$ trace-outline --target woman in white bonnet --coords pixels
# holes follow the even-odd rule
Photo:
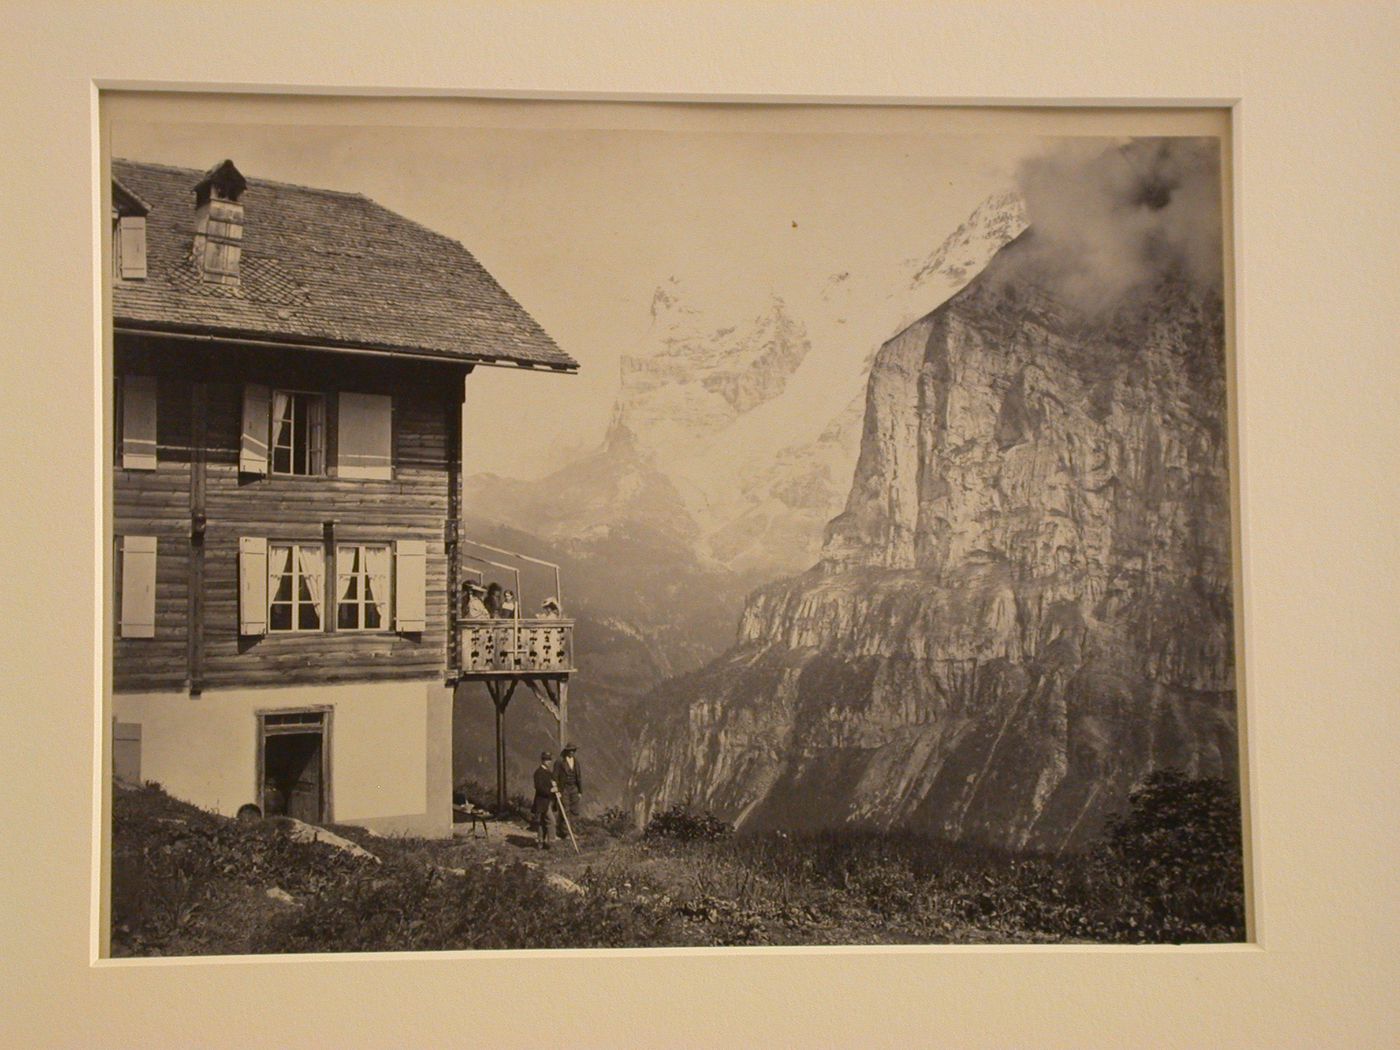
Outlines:
[[[466,586],[467,594],[467,600],[464,614],[467,619],[489,619],[489,612],[483,600],[484,590],[481,585],[473,581],[468,581]]]

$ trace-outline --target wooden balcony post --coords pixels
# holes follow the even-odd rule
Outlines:
[[[504,715],[519,680],[511,680],[507,686],[501,681],[487,680],[486,684],[495,708],[497,795],[497,807],[504,810],[507,800],[505,741],[504,728]]]
[[[498,702],[495,706],[495,743],[496,747],[497,801],[498,810],[504,810],[507,803],[507,794],[505,764],[505,743],[503,723],[504,710]]]

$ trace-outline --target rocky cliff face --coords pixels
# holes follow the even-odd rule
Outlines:
[[[1032,230],[1005,247],[971,285],[883,346],[870,375],[858,465],[845,510],[829,524],[820,563],[807,574],[757,590],[743,613],[737,646],[718,661],[669,685],[654,703],[659,716],[641,739],[628,797],[640,818],[663,802],[691,798],[746,826],[895,825],[1018,848],[1058,850],[1084,844],[1145,772],[1163,766],[1234,776],[1236,753],[1223,315],[1218,286],[1167,260],[1107,301],[1091,301],[1063,285],[1066,263]]]

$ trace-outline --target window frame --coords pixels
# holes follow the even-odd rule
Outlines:
[[[269,386],[267,460],[268,477],[287,478],[319,478],[328,476],[329,394],[324,391]],[[311,399],[319,406],[319,447],[307,446],[307,459],[309,464],[314,454],[320,469],[303,473],[293,471],[281,471],[276,468],[278,450],[285,447],[289,455],[289,463],[295,466],[296,442],[295,420],[292,426],[292,445],[283,447],[276,443],[280,421],[274,417],[274,408],[278,394],[286,395],[293,405],[298,396]]]
[[[324,589],[325,563],[325,543],[321,541],[276,540],[268,537],[267,543],[268,577],[266,612],[266,634],[271,635],[305,635],[325,633],[327,629],[326,598]],[[305,578],[300,566],[299,553],[303,549],[320,549],[322,557],[322,609],[318,625],[314,627],[300,627],[300,609],[308,603],[314,614],[315,608],[314,598],[304,603],[300,598],[300,584]],[[292,556],[290,562],[290,575],[292,579],[292,596],[289,602],[276,601],[276,595],[280,589],[280,581],[277,587],[272,587],[270,568],[274,563],[276,550],[290,550]],[[292,627],[280,628],[273,626],[273,606],[290,606]],[[279,581],[284,574],[278,573]]]
[[[396,577],[393,541],[387,540],[366,540],[335,543],[333,560],[334,578],[332,593],[334,597],[334,616],[332,630],[336,632],[380,634],[394,634],[395,609],[394,600]],[[364,614],[366,605],[365,584],[369,576],[364,553],[368,548],[378,548],[384,550],[389,565],[388,580],[388,594],[384,600],[387,607],[387,614],[381,617],[381,625],[377,627],[363,626]],[[343,603],[339,596],[342,573],[341,562],[343,551],[359,552],[360,558],[360,568],[356,576],[360,586],[354,603],[359,613],[358,620],[362,626],[348,627],[342,626],[340,620],[340,610]]]
[[[113,371],[113,465],[120,470],[145,473],[158,471],[160,466],[159,421],[161,415],[160,404],[161,379],[158,374],[151,372],[119,372]],[[129,463],[127,444],[128,430],[127,411],[129,402],[134,403],[132,395],[133,384],[141,383],[135,388],[145,392],[145,380],[149,380],[149,407],[151,418],[150,437],[134,439],[144,446],[149,446],[149,452],[133,452]]]
[[[400,408],[398,396],[392,393],[346,389],[337,389],[328,395],[328,401],[334,401],[334,436],[337,461],[332,466],[328,452],[326,474],[341,479],[361,481],[394,481],[398,475],[396,459],[397,443],[397,414]],[[382,468],[345,463],[346,456],[355,454],[346,452],[346,442],[344,402],[345,397],[356,398],[377,398],[387,402],[386,422],[388,429],[388,441]],[[326,426],[328,436],[332,429],[331,419],[328,415]]]

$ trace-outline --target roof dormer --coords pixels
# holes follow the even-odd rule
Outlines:
[[[196,218],[193,251],[194,262],[202,281],[237,287],[240,283],[240,271],[244,218],[243,206],[239,199],[247,186],[246,180],[231,161],[226,159],[208,170],[194,188],[196,203]]]
[[[150,210],[149,205],[114,177],[112,184],[113,260],[115,276],[119,279],[144,279],[147,275],[146,252],[146,217]]]

